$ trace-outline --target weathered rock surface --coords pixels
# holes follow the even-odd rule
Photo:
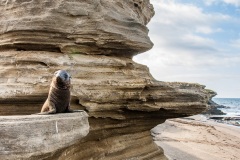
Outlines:
[[[64,53],[104,54],[113,55],[119,54],[129,56],[145,51],[151,48],[153,44],[152,43],[147,35],[148,31],[145,25],[149,22],[154,13],[152,5],[146,0],[83,0],[79,1],[71,0],[63,0],[59,1],[45,0],[46,1],[38,0],[15,0],[11,1],[7,0],[2,0],[0,3],[0,48],[5,49],[34,50],[60,51]]]
[[[0,116],[0,138],[0,159],[28,159],[31,157],[35,157],[36,159],[43,154],[52,154],[52,152],[65,148],[75,143],[87,135],[89,131],[88,115],[84,111],[82,112],[70,113],[66,114],[48,115],[41,116],[37,115],[25,116]]]
[[[211,100],[209,102],[209,107],[205,112],[204,110],[203,114],[210,115],[225,115],[227,114],[223,112],[218,108],[223,108],[227,106],[220,105]]]
[[[24,115],[39,112],[42,105],[47,96],[52,74],[58,69],[66,69],[72,76],[72,95],[71,108],[85,110],[89,115],[90,132],[87,136],[73,145],[60,150],[53,151],[51,155],[42,153],[41,159],[77,159],[166,159],[161,149],[153,143],[150,133],[150,129],[170,118],[188,116],[200,113],[207,108],[207,104],[213,93],[201,85],[184,83],[169,83],[156,81],[150,74],[147,67],[133,62],[131,57],[136,54],[152,48],[152,44],[147,35],[148,30],[145,26],[151,18],[154,12],[148,0],[128,0],[124,1],[96,0],[86,0],[77,2],[73,0],[49,1],[16,1],[2,1],[1,8],[4,12],[0,12],[0,29],[0,49],[0,80],[1,84],[0,97],[0,115]]]
[[[124,159],[136,157],[145,158],[155,158],[164,157],[162,152],[152,141],[149,130],[156,125],[163,122],[168,118],[181,117],[201,113],[206,107],[210,95],[208,90],[204,90],[204,86],[195,84],[179,83],[171,83],[159,82],[153,79],[149,73],[147,67],[134,62],[129,58],[94,55],[88,55],[76,54],[68,55],[54,52],[38,51],[5,51],[1,53],[1,83],[2,87],[0,101],[0,113],[5,115],[22,114],[31,114],[39,111],[47,95],[52,74],[55,70],[64,69],[68,71],[72,76],[72,108],[86,110],[89,115],[90,131],[89,135],[80,142],[67,149],[63,153],[57,152],[52,155],[45,155],[50,159],[56,158],[63,159],[88,159],[92,157],[95,159],[119,159]]]
[[[124,119],[125,117],[118,113],[119,109],[126,109],[132,111],[159,111],[160,109],[169,110],[177,114],[184,114],[189,115],[202,112],[205,108],[210,94],[209,90],[204,90],[204,86],[196,84],[180,83],[169,83],[156,81],[150,75],[147,67],[133,62],[130,58],[101,56],[97,55],[93,56],[78,54],[67,55],[55,52],[29,51],[2,51],[0,56],[1,68],[1,77],[0,79],[2,87],[0,101],[11,106],[3,108],[1,113],[6,112],[5,114],[23,114],[32,113],[37,110],[39,106],[35,108],[26,107],[22,106],[23,110],[16,111],[14,105],[12,111],[6,109],[11,107],[14,102],[18,103],[22,102],[24,105],[41,104],[44,99],[46,99],[47,94],[52,75],[55,70],[62,69],[69,71],[72,76],[72,94],[82,107],[92,113],[102,116],[110,112],[111,117],[115,117],[115,119]],[[107,111],[106,113],[102,111]]]

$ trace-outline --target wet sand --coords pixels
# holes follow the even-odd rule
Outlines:
[[[152,130],[152,134],[154,138],[156,144],[160,146],[164,149],[165,155],[171,160],[240,160],[240,127],[224,124],[218,123],[212,120],[207,120],[205,116],[202,115],[192,116],[192,117],[167,120],[164,124],[159,125]]]

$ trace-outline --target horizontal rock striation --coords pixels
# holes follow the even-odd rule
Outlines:
[[[118,0],[114,1],[106,0],[87,0],[79,1],[69,0],[53,1],[47,0],[43,1],[15,0],[13,1],[0,1],[0,11],[0,36],[0,115],[28,115],[39,111],[47,96],[52,75],[56,70],[63,69],[68,71],[72,75],[71,100],[71,108],[85,110],[89,116],[90,132],[86,137],[76,142],[71,146],[51,151],[51,154],[41,152],[39,157],[33,156],[28,159],[69,159],[73,160],[88,159],[166,159],[161,148],[155,145],[150,134],[150,129],[170,118],[188,116],[200,113],[207,108],[207,104],[213,93],[200,84],[158,82],[151,76],[147,67],[136,63],[132,60],[132,56],[152,48],[152,43],[147,35],[148,31],[146,25],[154,14],[153,8],[148,0],[128,0],[124,1]]]
[[[32,157],[36,159],[40,157],[44,154],[50,154],[55,151],[65,148],[73,144],[81,139],[87,135],[89,131],[88,115],[84,112],[77,112],[75,113],[62,114],[54,115],[49,115],[41,116],[37,115],[25,116],[7,116],[9,117],[0,116],[0,138],[1,136],[0,143],[0,159],[28,159]]]
[[[72,98],[71,107],[77,109],[84,109],[89,114],[90,132],[88,136],[81,141],[64,150],[53,152],[55,154],[47,155],[43,158],[76,159],[88,159],[91,157],[96,157],[93,159],[110,159],[114,158],[124,159],[136,157],[145,158],[153,158],[160,157],[164,158],[163,152],[156,146],[152,142],[149,130],[158,124],[163,123],[166,119],[191,115],[199,113],[206,109],[208,100],[211,96],[211,92],[204,89],[204,86],[196,84],[178,83],[169,83],[156,81],[150,75],[147,67],[134,62],[129,58],[98,55],[66,54],[42,51],[7,51],[1,52],[1,77],[0,79],[2,87],[0,101],[0,113],[5,115],[28,114],[39,112],[42,105],[47,95],[52,75],[56,69],[66,69],[72,76]],[[143,149],[144,145],[147,148]]]
[[[7,105],[12,104],[13,102],[29,104],[41,104],[46,97],[53,72],[59,69],[65,69],[73,76],[71,90],[74,101],[82,106],[90,112],[100,116],[107,114],[103,111],[110,112],[114,111],[116,114],[109,114],[116,119],[120,119],[124,118],[117,111],[123,109],[134,111],[151,111],[168,110],[176,114],[191,115],[197,113],[201,113],[206,107],[209,97],[211,97],[210,91],[204,90],[204,86],[196,84],[180,83],[167,83],[154,80],[149,73],[147,67],[133,62],[130,58],[104,56],[75,54],[68,55],[59,53],[36,51],[5,51],[1,53],[1,76],[0,80],[2,86],[0,102]],[[14,114],[24,114],[19,111],[13,110]],[[6,111],[10,114],[10,111]]]
[[[4,0],[0,2],[0,49],[5,49],[16,48],[19,50],[33,50],[58,51],[66,53],[102,54],[106,55],[121,54],[129,57],[136,54],[150,49],[153,45],[148,36],[148,30],[145,25],[149,22],[154,13],[152,5],[149,2],[149,0],[114,0],[83,0],[79,1],[67,0],[56,1],[48,0],[43,1],[39,0],[16,0],[12,1]]]

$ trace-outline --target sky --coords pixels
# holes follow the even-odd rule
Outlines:
[[[153,48],[147,52],[141,54],[134,57],[134,61],[148,66],[153,77],[159,81],[176,82],[183,82],[198,83],[206,86],[207,89],[214,90],[218,94],[215,98],[240,98],[240,0],[150,0],[155,9],[155,15],[148,25],[150,38],[154,44]]]

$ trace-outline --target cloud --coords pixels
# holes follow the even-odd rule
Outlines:
[[[224,0],[222,1],[228,4],[235,5],[237,7],[239,7],[240,5],[240,0]]]
[[[208,53],[218,49],[214,47],[215,43],[214,40],[209,37],[207,37],[200,34],[211,34],[222,31],[222,29],[214,24],[220,22],[230,19],[229,15],[225,15],[220,13],[214,13],[210,14],[208,13],[204,13],[202,9],[196,6],[189,4],[184,4],[178,3],[173,0],[160,0],[162,1],[153,0],[154,6],[155,6],[156,14],[149,26],[150,30],[150,36],[156,46],[158,46],[161,48],[169,48],[171,51],[174,45],[175,50],[185,50],[186,52],[190,52],[198,50],[197,52],[204,53],[202,52]]]
[[[212,5],[212,4],[217,2],[218,1],[220,0],[204,0],[203,2],[207,5],[209,6]]]
[[[238,49],[240,49],[240,37],[239,39],[231,40],[230,45],[235,48]]]
[[[223,14],[219,12],[206,13],[203,9],[197,6],[191,4],[183,3],[179,3],[174,0],[153,0],[151,1],[154,5],[156,13],[149,25],[150,32],[149,35],[155,46],[150,52],[153,54],[162,54],[162,56],[176,55],[179,59],[179,55],[183,55],[194,58],[199,56],[209,58],[209,54],[214,55],[223,50],[214,37],[210,35],[216,33],[221,33],[225,32],[218,23],[226,22],[231,20],[231,16]],[[198,61],[198,59],[195,60]]]
[[[156,79],[164,81],[176,81],[195,82],[207,85],[207,87],[215,90],[221,93],[222,97],[227,96],[223,94],[224,86],[225,90],[229,85],[226,83],[236,83],[235,79],[240,79],[240,78],[235,76],[240,74],[239,68],[240,60],[240,52],[235,48],[240,45],[240,39],[233,41],[226,39],[229,35],[225,27],[235,26],[229,23],[234,19],[230,15],[226,15],[217,10],[210,12],[211,11],[206,12],[202,7],[187,3],[180,3],[176,0],[150,0],[154,5],[156,14],[148,26],[149,30],[150,30],[149,35],[154,44],[154,48],[145,53],[134,57],[134,60],[138,62],[146,65],[149,67],[152,74]],[[237,95],[235,92],[228,96],[233,96],[233,94]],[[214,4],[214,0],[208,2]],[[222,84],[217,84],[218,80]],[[220,81],[221,76],[224,80]],[[230,34],[234,35],[234,31]],[[240,90],[237,94],[240,95]]]
[[[220,28],[218,28],[214,29],[208,26],[198,26],[200,27],[196,27],[196,32],[199,33],[206,34],[210,34],[218,32],[222,32],[224,30]]]
[[[159,1],[153,0],[154,5],[156,10],[158,10],[157,14],[161,15],[162,16],[157,16],[152,20],[155,22],[168,25],[175,24],[186,27],[187,24],[188,28],[191,24],[196,25],[204,25],[208,24],[208,26],[210,22],[214,22],[224,20],[230,17],[227,16],[220,13],[212,14],[208,14],[203,12],[201,8],[198,7],[191,4],[185,4],[177,3],[173,0],[161,0]]]
[[[235,7],[239,7],[240,5],[240,0],[204,0],[203,2],[208,6],[215,4],[223,3],[235,6]]]

